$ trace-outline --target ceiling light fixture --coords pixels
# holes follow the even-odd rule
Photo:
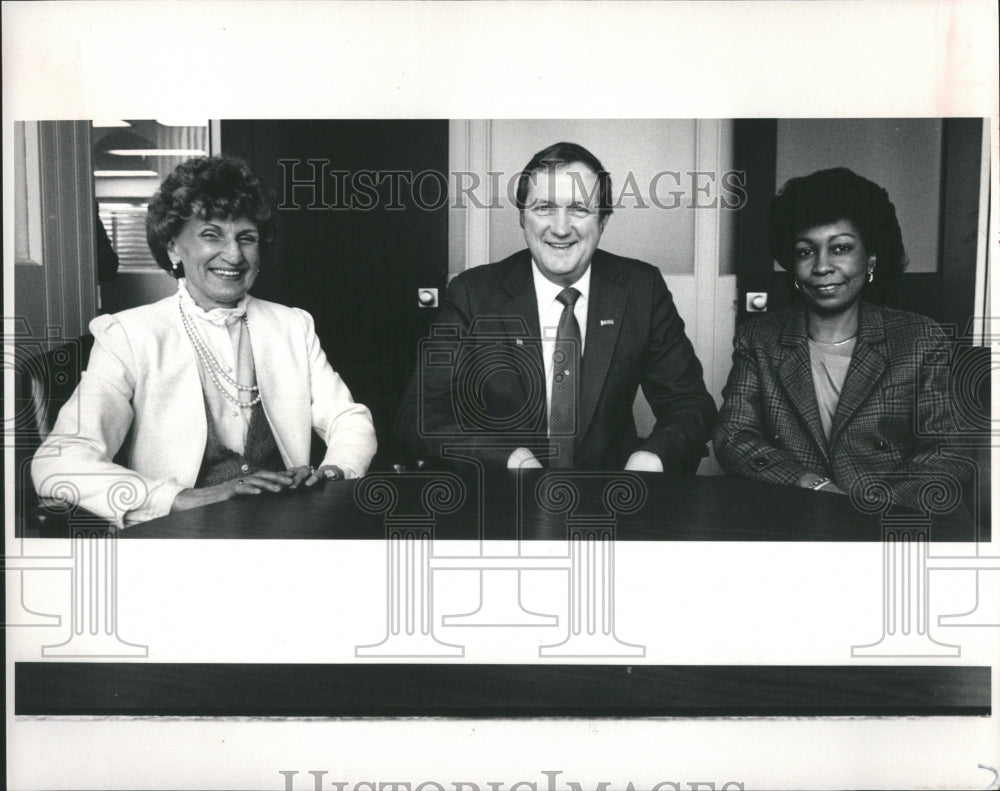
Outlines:
[[[172,149],[142,148],[124,148],[122,149],[104,149],[105,153],[117,156],[181,156],[192,157],[207,156],[206,151],[199,149],[182,149],[178,148]]]
[[[94,170],[94,176],[100,178],[138,178],[151,177],[158,178],[159,174],[155,171],[151,170]]]

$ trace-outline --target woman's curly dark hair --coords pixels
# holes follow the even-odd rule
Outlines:
[[[771,255],[785,270],[794,271],[794,249],[797,234],[814,227],[848,219],[860,231],[867,254],[875,254],[877,260],[872,283],[865,288],[866,298],[876,301],[884,301],[908,264],[895,209],[885,189],[845,168],[816,171],[810,175],[789,179],[770,204],[768,237]]]
[[[149,203],[146,222],[147,242],[158,265],[175,277],[184,277],[183,266],[174,269],[167,252],[168,243],[179,235],[186,222],[196,216],[202,219],[246,219],[256,224],[262,251],[266,251],[275,239],[277,227],[275,200],[272,192],[241,159],[222,156],[192,159],[179,164],[164,181]]]

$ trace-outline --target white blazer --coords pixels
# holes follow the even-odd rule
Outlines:
[[[155,303],[115,314],[96,317],[89,325],[96,342],[79,386],[61,411],[53,430],[33,458],[31,473],[38,495],[70,501],[120,525],[150,519],[167,513],[178,491],[195,486],[207,442],[207,419],[195,352],[181,322],[177,294]],[[289,467],[309,465],[312,429],[326,441],[327,451],[323,463],[339,466],[348,478],[364,475],[378,445],[369,409],[354,402],[346,384],[330,366],[315,333],[312,317],[302,310],[247,297],[247,318],[261,402],[284,462]],[[127,468],[111,461],[123,449]]]

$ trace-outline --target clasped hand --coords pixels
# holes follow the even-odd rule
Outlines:
[[[334,465],[324,465],[316,469],[308,466],[300,466],[281,472],[261,470],[248,474],[243,477],[200,489],[193,488],[185,489],[177,494],[170,511],[180,511],[225,501],[237,496],[260,494],[264,492],[278,493],[284,490],[295,490],[301,485],[310,487],[321,481],[334,480],[343,480],[345,476],[342,470]]]
[[[648,451],[636,451],[628,458],[624,470],[631,471],[663,472],[662,462],[658,455]],[[508,469],[539,469],[543,466],[528,448],[521,447],[512,452],[507,463]]]

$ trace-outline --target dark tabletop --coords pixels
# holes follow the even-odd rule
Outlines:
[[[528,471],[519,473],[503,472],[480,479],[475,475],[440,472],[373,475],[359,481],[333,482],[294,492],[238,497],[223,503],[178,513],[127,528],[121,535],[131,538],[385,539],[387,524],[407,521],[433,525],[434,539],[561,540],[567,538],[567,523],[613,525],[616,539],[628,541],[881,541],[884,514],[878,503],[856,506],[848,496],[718,476],[671,477],[647,473],[601,473]],[[946,515],[935,514],[930,536],[933,541],[976,541],[972,522],[960,506]],[[906,524],[920,524],[926,517],[916,512],[893,511]]]

